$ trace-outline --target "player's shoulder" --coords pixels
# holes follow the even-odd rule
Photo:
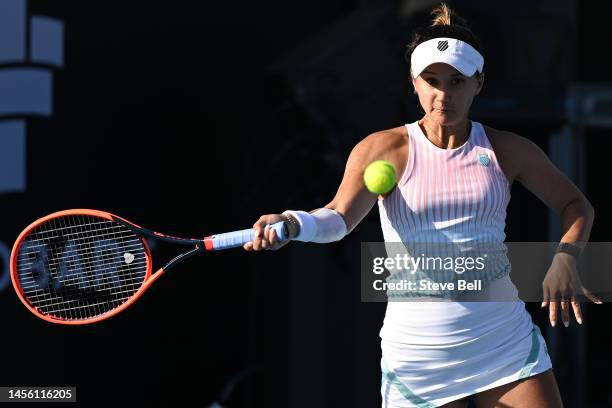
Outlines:
[[[516,133],[511,131],[497,129],[486,125],[483,125],[487,136],[494,150],[504,152],[510,154],[519,154],[527,150],[531,149],[534,144],[531,140]]]
[[[393,151],[406,146],[408,138],[407,129],[403,126],[377,131],[370,134],[361,140],[355,147],[355,149],[366,150],[373,152],[382,153]]]

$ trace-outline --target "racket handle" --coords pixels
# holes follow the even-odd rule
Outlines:
[[[255,235],[255,230],[252,228],[209,236],[204,239],[206,250],[210,251],[226,249],[238,247],[244,245],[244,244],[253,240]],[[287,240],[288,234],[284,221],[281,221],[269,226],[276,231],[277,238],[281,241]]]

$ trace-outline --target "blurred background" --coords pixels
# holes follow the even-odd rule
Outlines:
[[[386,304],[360,302],[359,261],[360,241],[382,241],[376,208],[348,238],[329,245],[292,244],[275,253],[250,253],[234,250],[190,260],[163,277],[125,313],[90,327],[64,327],[48,324],[30,314],[17,299],[10,282],[8,266],[12,242],[28,223],[48,213],[67,208],[95,208],[115,213],[148,228],[173,235],[207,235],[251,226],[261,214],[322,207],[333,197],[352,146],[373,131],[399,126],[419,119],[416,96],[412,94],[404,54],[412,29],[429,22],[429,12],[437,0],[367,1],[168,2],[0,0],[0,215],[0,386],[76,385],[78,406],[95,407],[114,405],[208,407],[216,402],[225,407],[380,407],[379,333]],[[591,241],[609,241],[606,231],[612,223],[604,171],[612,143],[612,68],[606,26],[612,3],[569,0],[457,1],[447,3],[468,20],[485,45],[486,86],[472,107],[472,119],[520,134],[536,142],[588,197],[597,212]],[[540,305],[528,303],[527,308],[545,336],[566,407],[612,407],[608,375],[610,360],[609,305],[583,305],[585,325],[551,328]],[[557,241],[560,236],[559,218],[516,182],[507,217],[507,241]]]

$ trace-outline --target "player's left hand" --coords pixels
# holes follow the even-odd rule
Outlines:
[[[577,269],[577,261],[572,255],[560,252],[555,254],[553,261],[545,277],[542,285],[543,289],[543,299],[542,308],[550,304],[549,313],[550,324],[555,327],[557,321],[558,311],[560,307],[563,322],[566,328],[569,326],[569,311],[570,303],[575,315],[576,320],[579,324],[583,324],[583,318],[581,310],[580,303],[577,299],[577,295],[583,295],[595,303],[600,304],[603,302],[590,292],[582,285]]]

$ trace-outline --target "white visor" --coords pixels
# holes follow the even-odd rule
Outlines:
[[[483,73],[484,58],[477,50],[467,43],[463,41],[451,38],[445,38],[441,37],[426,41],[418,45],[413,52],[411,56],[411,69],[413,78],[417,77],[430,65],[436,63],[444,63],[450,65],[464,75],[470,77],[477,71]]]

